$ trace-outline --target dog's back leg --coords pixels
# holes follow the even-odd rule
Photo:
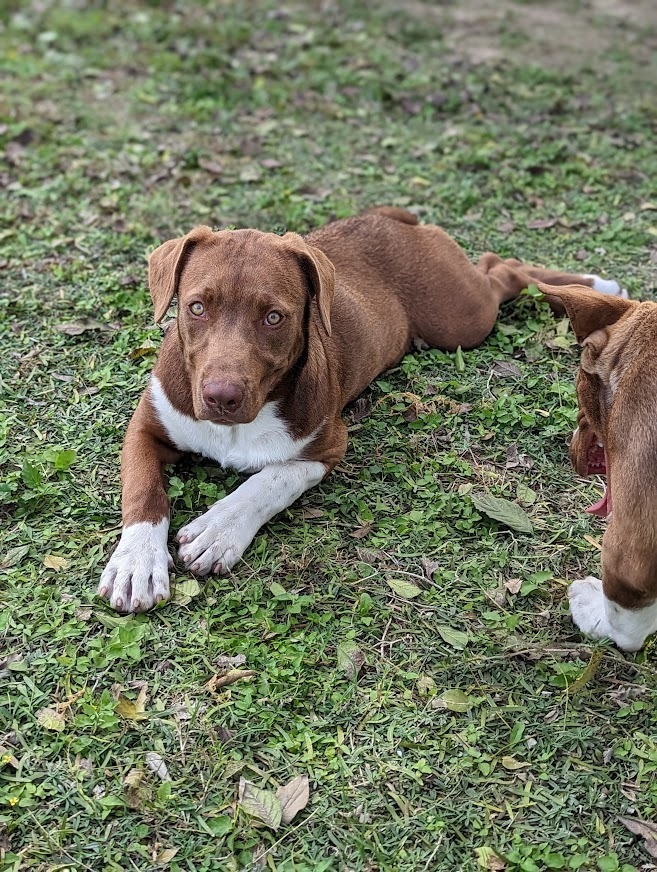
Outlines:
[[[570,273],[533,266],[514,259],[504,259],[491,252],[481,255],[476,268],[487,275],[493,290],[500,302],[515,298],[522,289],[533,283],[538,282],[554,286],[577,285],[584,285],[596,291],[615,296],[627,297],[627,292],[622,289],[617,282],[603,279],[597,275]],[[555,310],[562,314],[563,309],[557,307]]]

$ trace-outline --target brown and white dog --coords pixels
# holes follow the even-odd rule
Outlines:
[[[577,378],[578,424],[570,446],[572,464],[580,475],[604,474],[608,484],[603,498],[586,511],[609,519],[602,543],[602,580],[591,576],[571,583],[568,593],[573,620],[582,631],[596,638],[609,638],[626,651],[636,651],[657,628],[657,304],[591,294],[585,287],[549,287],[537,284],[552,306],[563,304],[582,349],[580,368]]]
[[[238,488],[178,532],[179,556],[186,568],[199,575],[230,572],[262,525],[316,484],[342,459],[347,445],[347,430],[340,413],[379,373],[397,364],[416,342],[449,350],[474,347],[483,341],[494,326],[500,303],[516,296],[528,284],[541,280],[557,286],[578,281],[614,294],[619,286],[598,278],[557,273],[485,253],[475,267],[444,230],[423,224],[405,210],[383,207],[328,225],[304,238],[291,232],[281,236],[250,229],[214,232],[203,225],[158,247],[149,259],[149,283],[157,322],[162,319],[176,294],[178,299],[177,323],[165,335],[155,369],[128,428],[122,453],[123,527],[121,539],[102,575],[98,590],[117,611],[145,611],[169,596],[168,505],[162,468],[185,452],[197,452],[237,470],[256,473]]]

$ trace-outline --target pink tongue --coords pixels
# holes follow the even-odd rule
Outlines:
[[[612,509],[611,481],[610,474],[611,472],[609,459],[605,448],[604,453],[605,465],[607,484],[604,495],[600,501],[586,509],[586,512],[602,517],[606,517],[611,513]]]
[[[602,517],[607,517],[610,511],[609,504],[609,493],[607,488],[603,497],[599,502],[598,502],[586,509],[586,512]]]

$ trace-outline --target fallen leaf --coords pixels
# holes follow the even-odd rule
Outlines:
[[[401,597],[407,599],[413,599],[422,594],[422,589],[417,586],[416,585],[402,579],[387,579],[387,582],[393,591]]]
[[[555,217],[550,219],[535,219],[527,223],[527,229],[545,229],[553,227],[557,224],[557,220]]]
[[[305,808],[309,800],[309,778],[305,775],[299,775],[287,784],[278,788],[276,795],[281,804],[281,823],[286,824],[291,822],[298,812]]]
[[[440,567],[440,562],[426,558],[422,558],[420,563],[427,579],[431,580]]]
[[[145,340],[140,346],[136,348],[130,353],[129,358],[132,360],[136,360],[149,355],[155,354],[158,348],[157,344],[151,340]]]
[[[0,569],[6,569],[20,564],[23,558],[28,554],[31,545],[26,545],[16,546],[8,550],[0,562]]]
[[[192,599],[200,594],[201,590],[200,584],[194,577],[190,577],[181,582],[176,582],[172,602],[178,605],[187,605]]]
[[[531,765],[529,762],[518,761],[515,757],[508,755],[502,757],[501,762],[504,768],[510,771],[514,771],[520,769],[525,768]]]
[[[368,535],[372,531],[373,527],[373,522],[369,522],[351,532],[349,535],[354,538],[359,539],[363,538]]]
[[[347,677],[352,680],[356,678],[365,664],[366,660],[365,655],[354,641],[347,641],[340,643],[337,647],[337,661],[338,669],[346,673]]]
[[[303,507],[302,514],[302,518],[305,520],[316,519],[320,518],[324,516],[324,511],[316,507],[311,506]]]
[[[218,176],[222,174],[224,170],[222,164],[216,161],[210,159],[200,158],[198,160],[198,166],[213,175]]]
[[[504,582],[504,586],[510,594],[514,595],[518,593],[522,585],[522,579],[516,578],[514,579],[510,579]]]
[[[36,717],[40,724],[47,730],[61,732],[65,727],[65,721],[62,713],[51,708],[46,707],[41,709],[36,712]]]
[[[619,817],[618,819],[630,832],[643,838],[643,845],[646,850],[652,857],[657,858],[657,823],[649,821],[644,821],[637,818],[627,817]]]
[[[490,872],[502,872],[507,868],[505,861],[500,858],[493,848],[486,846],[475,848],[475,851],[479,867]]]
[[[431,676],[423,675],[418,679],[416,684],[417,690],[420,696],[426,696],[436,689],[436,684],[434,680]]]
[[[523,510],[514,503],[502,498],[497,498],[487,494],[473,494],[471,498],[476,508],[491,518],[500,522],[512,529],[520,532],[533,533],[533,527],[529,518]]]
[[[161,780],[166,782],[171,780],[167,767],[161,755],[156,752],[147,752],[145,756],[145,760],[148,770],[155,774]]]
[[[232,670],[226,673],[214,675],[206,684],[206,688],[212,692],[216,692],[220,688],[230,685],[242,679],[252,677],[258,674],[253,670],[241,670]]]
[[[360,397],[353,404],[351,412],[351,416],[354,423],[357,423],[370,415],[372,407],[372,400],[368,397]]]
[[[535,503],[537,496],[536,492],[522,482],[519,482],[516,489],[517,500],[525,506],[530,506]]]
[[[458,650],[463,650],[467,645],[469,641],[469,637],[465,632],[459,631],[447,626],[438,626],[436,629],[446,643]]]
[[[526,455],[519,452],[516,444],[510,444],[507,449],[506,468],[509,469],[519,467],[529,469],[533,467],[533,460]]]
[[[143,784],[144,773],[141,769],[134,768],[128,772],[123,781],[123,785],[126,789],[126,801],[128,806],[134,810],[142,810],[147,799],[149,798],[150,792],[147,786]]]
[[[139,691],[137,699],[133,701],[121,695],[119,695],[115,708],[115,713],[124,719],[137,721],[146,720],[148,716],[145,711],[145,705],[147,697],[148,685],[144,682]]]
[[[434,698],[431,702],[431,707],[439,709],[448,709],[452,711],[461,713],[466,712],[475,704],[472,698],[459,689],[447,689],[439,696]]]
[[[245,665],[246,661],[246,656],[242,654],[232,656],[228,655],[221,655],[216,658],[214,662],[217,669],[224,669],[233,668]]]
[[[69,564],[69,560],[63,557],[50,554],[47,554],[44,558],[43,562],[45,566],[58,572],[62,569],[68,568]]]
[[[282,807],[280,799],[273,792],[259,788],[241,777],[239,785],[238,802],[241,808],[249,815],[256,818],[272,829],[277,830],[281,822],[282,816]]]
[[[518,366],[513,362],[500,360],[501,361],[495,361],[491,369],[491,373],[501,378],[510,378],[508,377],[518,378],[522,377],[522,372]]]
[[[162,866],[166,865],[175,857],[179,850],[179,848],[169,848],[165,849],[158,854],[155,861],[157,865]]]
[[[72,336],[79,335],[87,331],[97,330],[104,331],[109,331],[113,330],[110,326],[91,317],[87,316],[83,316],[73,321],[64,323],[57,325],[56,329],[60,332]]]

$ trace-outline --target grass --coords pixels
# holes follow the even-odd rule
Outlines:
[[[567,580],[598,570],[601,523],[583,514],[598,485],[577,479],[567,462],[566,440],[575,418],[573,379],[578,360],[570,333],[530,296],[506,308],[486,345],[462,356],[432,351],[408,356],[397,369],[380,377],[350,414],[350,449],[339,471],[262,531],[232,576],[195,587],[177,567],[175,601],[147,615],[120,618],[94,596],[99,573],[120,531],[119,452],[124,429],[146,380],[159,339],[145,286],[145,254],[159,242],[198,223],[301,231],[376,203],[406,205],[450,231],[473,257],[487,249],[563,268],[594,270],[621,279],[633,295],[654,297],[657,225],[653,24],[625,22],[582,6],[551,4],[565,16],[588,16],[592,36],[620,38],[605,61],[586,51],[555,65],[521,36],[535,4],[513,2],[507,19],[480,24],[503,53],[478,63],[450,42],[450,12],[423,3],[393,4],[135,3],[9,3],[0,14],[1,345],[2,349],[0,624],[0,869],[205,870],[599,870],[650,869],[649,856],[618,816],[652,819],[657,812],[657,686],[652,645],[632,657],[579,636],[564,604]],[[239,479],[200,458],[188,458],[170,478],[174,530],[233,487]],[[271,791],[304,773],[310,780],[310,803],[292,822],[272,832],[238,804],[239,778]],[[472,497],[484,493],[519,502],[533,520],[534,534],[515,533],[476,510]],[[229,656],[256,674],[211,693],[205,685]],[[58,326],[87,315],[108,328],[67,335]],[[163,781],[147,767],[148,752],[162,756],[172,780]]]

